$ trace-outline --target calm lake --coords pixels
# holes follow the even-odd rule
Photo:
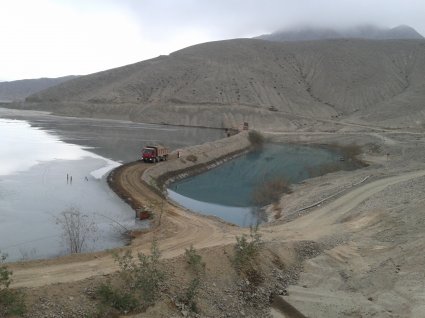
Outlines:
[[[342,161],[343,155],[336,150],[290,144],[266,144],[261,151],[251,152],[202,174],[194,176],[172,184],[168,190],[169,197],[181,205],[199,213],[218,216],[224,220],[242,226],[247,226],[261,222],[255,212],[257,209],[252,205],[253,191],[269,180],[282,178],[290,183],[296,183],[316,175],[325,167],[335,166],[340,170],[352,170],[359,166],[349,159]]]
[[[221,138],[224,134],[220,130],[141,124],[122,121],[63,118],[40,113],[13,111],[0,108],[0,251],[8,254],[8,261],[28,259],[54,257],[67,253],[67,247],[63,240],[63,232],[57,220],[62,211],[71,208],[78,210],[97,225],[97,231],[91,235],[85,251],[95,251],[121,246],[126,243],[119,234],[124,227],[130,229],[147,227],[148,223],[135,220],[134,212],[109,189],[105,177],[110,170],[124,162],[137,160],[141,149],[145,144],[160,143],[175,149]]]

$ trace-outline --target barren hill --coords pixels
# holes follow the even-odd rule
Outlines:
[[[114,69],[77,78],[35,94],[27,98],[27,108],[41,108],[71,115],[130,119],[134,121],[226,127],[238,125],[243,121],[248,121],[256,127],[275,126],[291,129],[305,125],[298,116],[336,120],[354,118],[389,127],[422,125],[425,115],[424,109],[425,95],[425,40],[332,40],[283,43],[251,39],[238,39],[196,45],[165,56]]]
[[[11,101],[24,100],[28,96],[35,93],[53,86],[71,79],[77,76],[64,76],[66,77],[54,78],[28,79],[12,81],[0,82],[0,101]]]

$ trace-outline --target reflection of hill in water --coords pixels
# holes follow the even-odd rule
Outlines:
[[[348,170],[354,168],[353,164],[348,161],[340,162],[341,155],[336,151],[315,147],[292,145],[270,144],[265,147],[263,151],[252,152],[237,159],[231,161],[217,168],[204,173],[200,175],[189,178],[172,185],[171,189],[184,196],[201,201],[230,206],[238,206],[243,207],[250,206],[251,202],[251,193],[257,186],[266,181],[276,178],[282,178],[292,183],[299,182],[309,177],[309,173],[318,169],[323,165],[334,164],[340,168]]]
[[[172,150],[213,140],[223,137],[223,133],[221,130],[197,128],[178,127],[142,124],[125,122],[90,120],[74,118],[70,119],[55,118],[54,120],[46,119],[40,120],[30,123],[34,126],[50,130],[59,135],[64,140],[68,142],[88,147],[94,147],[90,151],[102,156],[116,161],[127,162],[138,160],[142,147],[148,144],[162,144],[168,147]]]

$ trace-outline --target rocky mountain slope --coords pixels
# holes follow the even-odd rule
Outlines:
[[[76,78],[76,76],[64,76],[66,77],[54,78],[28,79],[12,81],[0,82],[0,101],[11,101],[24,100],[27,96],[61,83],[71,79]]]
[[[304,27],[279,31],[269,34],[262,35],[256,38],[261,39],[275,41],[309,41],[313,40],[336,39],[347,38],[370,39],[380,40],[389,39],[423,39],[425,38],[413,28],[406,25],[402,25],[392,28],[382,28],[371,25],[365,25],[347,29],[318,28]]]
[[[23,107],[50,110],[67,115],[121,118],[144,122],[227,127],[237,126],[244,120],[258,128],[273,127],[285,129],[308,128],[311,119],[341,120],[354,118],[358,122],[371,122],[387,127],[412,126],[422,126],[425,119],[424,103],[425,99],[425,40],[367,40],[353,39],[282,43],[252,39],[237,39],[196,45],[164,56],[130,65],[73,79],[30,96]]]

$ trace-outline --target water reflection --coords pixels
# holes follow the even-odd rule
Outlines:
[[[221,138],[221,130],[177,127],[132,123],[123,121],[65,118],[34,112],[24,112],[0,109],[0,115],[11,119],[0,119],[0,250],[9,254],[8,260],[54,257],[65,253],[67,247],[62,244],[61,229],[54,221],[62,211],[74,206],[95,220],[101,236],[89,250],[99,250],[121,246],[125,243],[117,230],[117,223],[129,229],[147,227],[148,223],[135,221],[134,212],[110,190],[102,176],[122,162],[138,159],[140,149],[147,143],[161,143],[173,149]],[[72,185],[69,179],[72,175]],[[28,120],[15,120],[24,118]]]
[[[340,161],[341,155],[338,151],[323,148],[284,144],[268,144],[261,150],[249,153],[200,175],[194,176],[175,183],[170,186],[170,196],[178,203],[192,210],[207,214],[212,214],[220,217],[227,221],[243,226],[254,224],[261,221],[264,215],[258,214],[258,209],[253,208],[254,191],[258,190],[263,185],[267,185],[268,181],[281,179],[289,183],[297,183],[318,173],[322,174],[329,172],[330,168],[338,170],[348,170],[357,168],[356,164],[350,161]],[[246,218],[254,222],[246,224]]]
[[[32,126],[53,131],[57,135],[66,142],[89,147],[91,151],[103,157],[122,162],[129,162],[139,159],[140,151],[146,145],[159,143],[164,145],[172,150],[202,143],[209,141],[216,140],[223,137],[224,132],[217,129],[207,129],[158,125],[107,120],[87,119],[77,118],[67,119],[55,117],[44,117],[31,120]]]
[[[205,215],[216,216],[231,223],[240,225],[246,227],[256,223],[258,219],[258,215],[256,209],[253,207],[235,207],[227,206],[216,204],[200,201],[187,197],[183,196],[172,190],[168,189],[167,192],[169,199],[179,203],[181,205],[190,208],[191,211],[203,214]]]
[[[120,164],[90,152],[77,145],[64,143],[56,136],[31,126],[26,121],[0,119],[0,134],[1,138],[0,161],[0,250],[9,254],[9,260],[52,257],[64,254],[68,247],[63,244],[62,229],[55,223],[59,214],[70,207],[74,207],[95,221],[99,229],[99,238],[96,243],[88,247],[87,251],[98,250],[120,246],[124,243],[123,238],[117,235],[116,224],[118,223],[130,229],[137,227],[146,227],[147,223],[136,223],[133,211],[116,197],[101,177],[114,166]]]
[[[32,128],[28,123],[24,121],[0,119],[0,175],[4,175],[11,174],[18,171],[24,171],[41,162],[55,159],[72,160],[76,160],[91,154],[77,146],[61,142],[58,138],[44,131]]]

